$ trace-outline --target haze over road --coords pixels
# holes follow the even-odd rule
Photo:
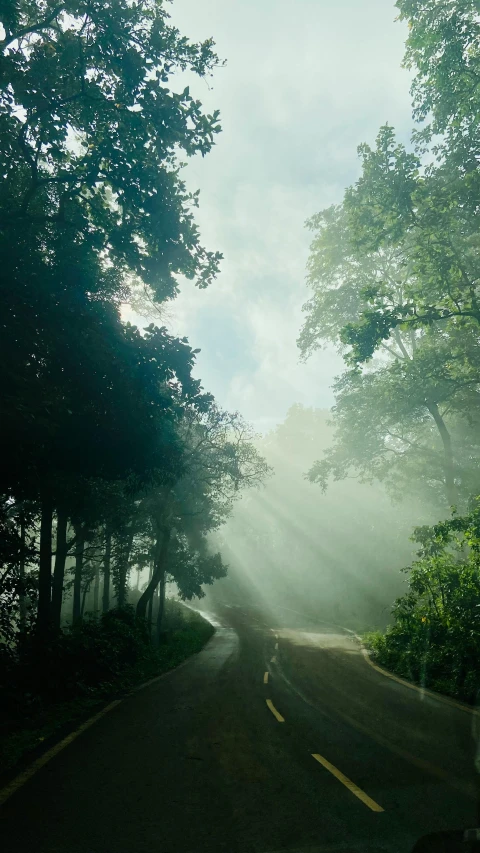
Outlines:
[[[12,796],[1,808],[0,847],[5,853],[145,853],[266,853],[272,851],[409,851],[420,836],[432,831],[470,827],[477,823],[477,775],[474,769],[473,715],[424,695],[380,674],[367,664],[357,643],[348,633],[285,609],[267,611],[240,605],[218,605],[215,615],[220,626],[204,650],[174,672],[127,698],[64,749]]]

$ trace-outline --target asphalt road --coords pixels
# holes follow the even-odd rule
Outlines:
[[[124,700],[71,743],[29,780],[0,808],[0,849],[5,853],[229,853],[352,851],[410,851],[418,837],[433,831],[465,828],[478,824],[478,802],[471,714],[431,698],[389,679],[369,666],[354,639],[337,627],[315,622],[286,609],[268,610],[222,605],[216,613],[220,628],[204,650],[177,670]]]

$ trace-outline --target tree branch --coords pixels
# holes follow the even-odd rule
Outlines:
[[[9,33],[0,43],[0,49],[4,50],[6,48],[15,41],[18,41],[27,35],[37,32],[49,27],[51,24],[64,8],[65,3],[61,3],[53,9],[51,13],[44,19],[21,29],[15,33]]]

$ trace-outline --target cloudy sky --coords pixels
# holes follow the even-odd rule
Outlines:
[[[312,213],[341,200],[344,189],[358,176],[357,144],[373,141],[380,125],[389,121],[403,137],[409,134],[411,123],[408,73],[400,68],[406,29],[396,19],[393,0],[211,0],[173,0],[170,17],[183,34],[196,41],[212,36],[227,67],[218,70],[210,84],[197,80],[192,91],[208,111],[220,108],[223,130],[213,151],[204,159],[194,159],[187,168],[187,181],[191,189],[201,189],[201,208],[197,216],[205,246],[224,252],[221,276],[207,291],[197,291],[189,284],[168,311],[169,326],[201,348],[197,373],[223,406],[241,411],[262,432],[281,422],[293,402],[319,407],[332,405],[331,383],[343,362],[331,351],[317,353],[306,365],[299,363],[296,341],[302,321],[301,305],[306,301],[305,270],[310,237],[303,224]]]

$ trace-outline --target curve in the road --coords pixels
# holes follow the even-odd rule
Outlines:
[[[334,765],[324,757],[318,753],[312,753],[312,757],[333,775],[339,781],[355,796],[375,813],[383,813],[384,809]],[[271,699],[266,699],[267,706],[278,722],[284,723],[285,719],[276,708]],[[278,634],[274,634],[277,641],[275,644],[275,650],[279,650]],[[264,677],[264,684],[268,683],[269,672],[265,672]],[[276,661],[276,657],[272,657],[272,662]]]

